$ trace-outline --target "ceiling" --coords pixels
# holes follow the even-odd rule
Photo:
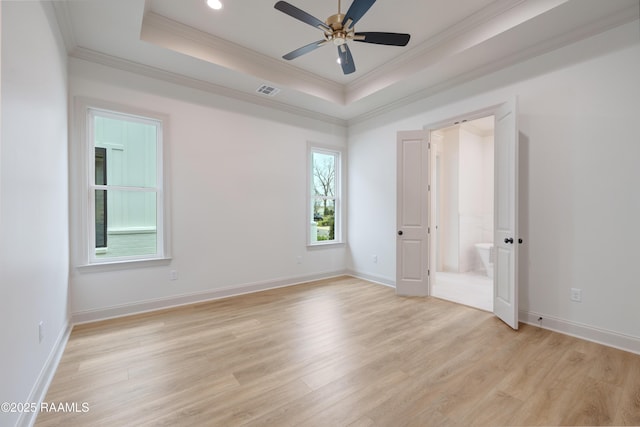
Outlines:
[[[70,56],[80,58],[268,106],[341,124],[368,117],[435,92],[598,33],[638,18],[638,0],[378,0],[356,25],[357,32],[375,31],[409,33],[412,38],[406,48],[349,42],[357,71],[345,76],[338,64],[335,46],[327,45],[291,61],[282,60],[282,55],[309,43],[322,39],[322,32],[275,9],[275,0],[222,0],[223,9],[215,11],[206,6],[205,0],[62,0],[53,3]],[[288,0],[294,5],[323,21],[338,10],[338,0]],[[257,93],[257,88],[264,84],[281,89],[274,97]],[[345,0],[341,7],[342,14],[350,7],[351,0]]]

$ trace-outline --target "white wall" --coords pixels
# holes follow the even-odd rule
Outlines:
[[[266,286],[290,283],[343,272],[346,266],[345,246],[308,250],[306,246],[306,169],[307,141],[346,147],[346,129],[244,103],[72,58],[70,62],[71,95],[94,98],[128,105],[169,115],[170,175],[172,222],[173,259],[170,265],[114,271],[80,271],[71,266],[72,298],[71,306],[75,320],[85,320],[221,295],[225,292],[256,289],[247,285]],[[178,281],[169,281],[170,270],[178,270]],[[72,227],[72,242],[74,246],[77,229]]]
[[[520,214],[521,234],[525,241],[520,251],[520,298],[521,318],[535,312],[575,333],[613,331],[612,336],[640,343],[640,280],[635,266],[638,254],[640,206],[640,169],[637,165],[640,157],[640,83],[640,25],[635,22],[459,86],[372,120],[351,126],[349,132],[350,223],[349,234],[351,254],[349,268],[362,275],[388,281],[395,278],[395,186],[386,184],[395,182],[395,143],[397,130],[415,129],[502,102],[517,94],[519,98],[519,124],[521,136]],[[572,286],[583,289],[583,303],[570,302],[569,297]],[[373,252],[379,253],[379,264],[373,264],[368,256]],[[385,207],[372,215],[366,215],[373,207]],[[369,232],[374,226],[378,231],[375,239]]]
[[[482,183],[485,175],[484,154],[485,145],[482,136],[461,127],[460,132],[460,157],[459,178],[460,186],[459,190],[460,206],[459,218],[460,228],[460,244],[459,253],[460,261],[459,272],[469,272],[481,268],[481,262],[474,245],[482,242],[483,203],[484,199]]]
[[[460,205],[460,165],[460,128],[452,127],[443,132],[444,137],[442,144],[441,166],[442,170],[441,175],[440,197],[442,205],[442,215],[439,233],[442,251],[441,256],[443,263],[443,271],[452,272],[458,272],[460,267],[460,223],[459,219]]]
[[[67,99],[66,53],[49,6],[36,2],[2,2],[2,118],[0,181],[0,341],[0,402],[38,402],[51,370],[55,365],[55,356],[68,332],[68,228]],[[0,426],[15,425],[19,420],[18,413],[0,413]],[[44,322],[44,340],[39,344],[38,324]]]

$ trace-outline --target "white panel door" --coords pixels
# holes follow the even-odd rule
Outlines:
[[[402,131],[397,134],[397,232],[396,277],[396,294],[407,296],[428,296],[428,251],[429,247],[428,232],[428,181],[429,165],[428,161],[429,149],[429,131]]]
[[[517,110],[516,99],[501,105],[495,113],[495,163],[494,252],[494,312],[497,316],[514,329],[518,329],[518,305],[517,260],[519,239],[518,234],[518,214],[517,210],[518,202],[518,143]]]

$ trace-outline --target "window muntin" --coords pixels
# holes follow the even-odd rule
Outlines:
[[[162,121],[113,111],[89,108],[87,124],[89,163],[89,206],[88,259],[90,264],[160,258],[164,257],[163,192],[162,185]]]
[[[342,164],[340,151],[324,148],[311,146],[309,151],[310,155],[309,161],[310,201],[310,211],[309,245],[319,245],[335,243],[341,243],[342,239],[341,226],[341,185],[340,181]]]

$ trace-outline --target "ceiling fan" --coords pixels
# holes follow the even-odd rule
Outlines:
[[[273,7],[288,15],[323,31],[324,38],[299,48],[282,56],[287,60],[294,59],[327,44],[332,43],[337,46],[340,64],[345,75],[355,72],[355,65],[347,42],[352,40],[367,43],[395,46],[406,46],[410,38],[409,34],[382,32],[355,32],[354,26],[365,14],[377,0],[354,0],[345,15],[340,12],[340,0],[338,0],[338,13],[331,16],[324,22],[302,10],[284,1],[278,1]]]

